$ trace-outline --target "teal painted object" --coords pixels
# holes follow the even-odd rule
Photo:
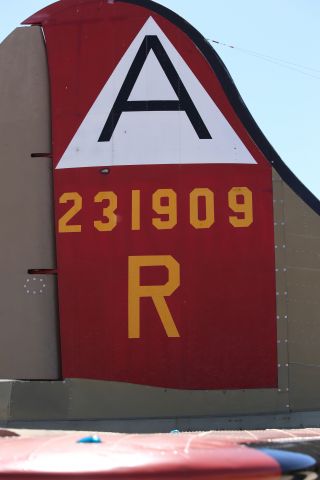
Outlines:
[[[102,441],[100,437],[96,435],[92,435],[90,436],[84,437],[78,440],[77,443],[86,443],[84,444],[92,443],[96,444],[98,443],[102,443]]]

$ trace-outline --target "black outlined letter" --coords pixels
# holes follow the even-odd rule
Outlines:
[[[130,68],[99,138],[98,142],[108,142],[111,138],[119,120],[123,112],[160,111],[184,111],[187,115],[195,131],[200,139],[211,139],[211,136],[174,66],[157,36],[150,35],[145,37]],[[128,101],[128,100],[139,75],[151,50],[153,51],[177,96],[179,100],[157,100],[135,101]]]

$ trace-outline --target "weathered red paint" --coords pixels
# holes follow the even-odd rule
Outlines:
[[[99,168],[87,168],[54,170],[56,223],[71,206],[59,204],[59,197],[66,192],[77,192],[83,197],[83,209],[73,218],[72,223],[83,225],[80,233],[57,233],[57,250],[60,322],[63,376],[112,380],[184,389],[223,389],[277,387],[273,216],[271,167],[236,115],[216,75],[190,38],[167,19],[145,8],[123,2],[65,0],[47,8],[26,22],[43,24],[48,54],[52,104],[53,161],[56,166],[72,138],[115,67],[149,16],[153,17],[182,56],[253,156],[258,165],[164,165],[111,167],[110,175],[102,175]],[[181,270],[181,286],[167,301],[181,338],[168,338],[153,304],[149,298],[141,301],[141,339],[128,339],[128,255],[171,255],[179,262]],[[173,230],[158,231],[152,225],[151,197],[154,190],[171,187],[178,195],[178,224]],[[195,230],[189,222],[189,194],[193,189],[206,187],[215,192],[215,223],[209,230]],[[229,223],[228,192],[231,187],[248,187],[253,193],[254,223],[248,228],[233,228]],[[94,196],[100,191],[113,191],[118,197],[118,225],[112,232],[97,232],[92,221],[101,218],[102,204],[94,204]],[[141,231],[131,231],[131,190],[141,190]],[[147,271],[143,280],[147,284],[160,284],[167,281],[160,268]]]
[[[27,438],[19,438],[1,439],[0,478],[13,480],[21,478],[46,479],[77,478],[103,479],[114,478],[139,479],[147,477],[153,480],[162,479],[172,480],[185,478],[189,480],[230,479],[239,479],[257,478],[274,480],[281,477],[281,469],[275,460],[256,449],[237,444],[236,441],[220,439],[213,434],[181,434],[177,435],[167,434],[147,435],[99,434],[101,444],[86,444],[76,443],[85,435],[67,432],[58,434],[49,434]]]

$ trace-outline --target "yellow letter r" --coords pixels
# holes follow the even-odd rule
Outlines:
[[[135,338],[140,338],[140,298],[151,297],[158,313],[166,333],[168,337],[181,337],[177,329],[165,299],[165,297],[171,296],[176,289],[180,286],[180,267],[178,262],[170,255],[159,255],[157,256],[129,256],[129,262],[128,275],[129,279],[128,300],[128,337],[132,339]],[[140,271],[141,267],[153,267],[155,266],[163,266],[167,268],[168,272],[168,281],[164,285],[146,286],[141,285],[140,280]]]

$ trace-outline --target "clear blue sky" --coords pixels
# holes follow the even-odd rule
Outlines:
[[[319,54],[320,40],[320,0],[159,0],[158,2],[177,12],[197,28],[205,36],[239,48],[232,49],[216,44],[215,48],[228,68],[245,102],[261,129],[285,162],[316,196],[320,199],[320,58]],[[0,0],[0,42],[4,39],[20,22],[36,11],[53,2],[46,0]],[[291,62],[286,64],[289,68],[280,65],[276,58]],[[269,61],[263,60],[260,55],[270,56]],[[259,54],[247,53],[242,50],[248,50]]]

